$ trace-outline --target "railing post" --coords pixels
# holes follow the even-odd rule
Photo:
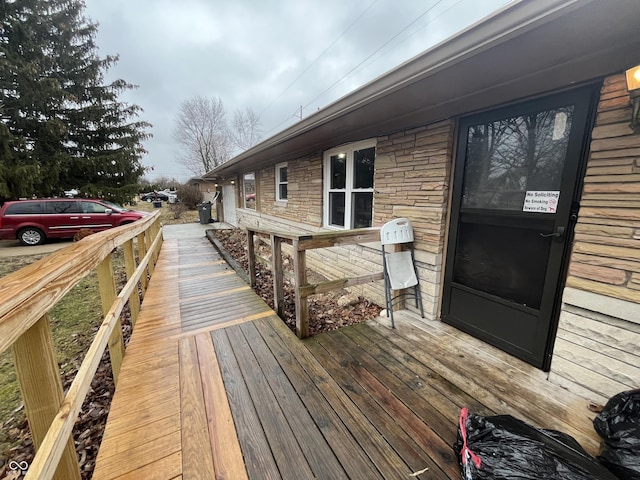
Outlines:
[[[255,255],[254,240],[254,232],[251,230],[247,230],[247,251],[249,275],[249,282],[251,287],[254,288],[256,285],[256,269],[255,265],[256,261]]]
[[[273,234],[271,234],[272,266],[274,289],[274,309],[281,318],[284,318],[284,298],[283,275],[283,269],[281,249],[282,239]]]
[[[111,258],[110,254],[97,266],[97,273],[102,304],[102,310],[103,316],[106,316],[117,296],[116,291]],[[120,318],[118,318],[108,343],[111,363],[113,373],[114,383],[116,386],[125,351],[122,333],[122,327]]]
[[[63,401],[64,397],[60,375],[53,345],[49,317],[46,313],[28,330],[16,340],[12,347],[17,375],[34,444],[37,452],[49,428]],[[73,438],[69,438],[57,468],[54,478],[60,480],[80,480],[81,477],[76,453]]]
[[[138,256],[140,260],[146,256],[147,250],[145,238],[145,232],[143,232],[137,235]],[[148,285],[148,279],[145,271],[141,277],[141,287],[143,296],[144,296]]]
[[[294,264],[295,286],[296,327],[296,332],[299,338],[304,338],[308,337],[308,322],[309,318],[308,303],[307,297],[301,296],[301,287],[307,284],[306,269],[306,250],[299,250],[299,239],[293,240]]]
[[[160,240],[157,246],[157,248],[155,256],[154,265],[157,263],[162,245],[163,241],[163,237],[164,236],[160,235]],[[162,225],[160,221],[160,220],[159,216],[155,224],[156,231],[156,235],[162,232]],[[155,239],[155,234],[154,237]]]
[[[145,232],[145,249],[148,253],[153,241],[154,237],[155,223],[149,227]],[[152,252],[148,266],[149,277],[152,277],[155,267],[155,261],[156,253]]]
[[[125,267],[128,281],[135,274],[136,266],[133,242],[133,238],[123,244],[124,249]],[[131,322],[134,327],[137,320],[140,309],[140,299],[137,287],[129,297],[129,306],[131,314]]]

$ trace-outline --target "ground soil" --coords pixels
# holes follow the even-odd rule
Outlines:
[[[366,299],[349,294],[347,290],[336,290],[322,295],[315,295],[309,298],[309,333],[312,335],[333,330],[345,326],[360,323],[380,315],[381,307]],[[229,254],[247,271],[248,265],[246,250],[247,241],[245,232],[239,229],[232,230],[215,230],[214,236]],[[294,286],[292,282],[286,279],[286,271],[293,275],[293,263],[290,257],[283,255],[283,260],[285,273],[284,292],[285,311],[283,321],[295,332],[295,315]],[[256,279],[257,283],[255,290],[268,305],[273,309],[273,279],[270,267],[259,261],[256,267]],[[259,243],[257,255],[270,261],[271,254],[270,247],[264,243]],[[311,283],[319,283],[327,279],[311,270],[307,270],[307,277]]]

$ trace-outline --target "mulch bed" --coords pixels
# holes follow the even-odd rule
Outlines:
[[[315,295],[309,298],[309,334],[313,335],[334,330],[344,326],[360,323],[378,316],[382,308],[376,304],[364,298],[351,295],[347,290],[337,290],[319,295]],[[226,251],[248,272],[246,233],[238,228],[233,230],[215,230],[213,234]],[[274,309],[273,294],[273,277],[270,268],[258,261],[256,267],[256,284],[255,291],[270,307]],[[284,316],[283,320],[295,333],[295,305],[294,284],[284,276]],[[261,257],[270,259],[271,254],[270,247],[260,242],[257,253]],[[315,283],[326,281],[325,278],[311,270],[307,270],[307,276],[310,282]],[[293,262],[291,258],[283,254],[284,272],[293,273]]]

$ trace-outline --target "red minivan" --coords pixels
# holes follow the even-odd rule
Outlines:
[[[10,240],[17,239],[24,245],[40,245],[48,238],[72,238],[81,229],[88,229],[96,232],[133,222],[147,215],[146,212],[128,210],[114,203],[104,200],[59,198],[61,199],[47,199],[12,201],[6,202],[0,208],[0,240]]]

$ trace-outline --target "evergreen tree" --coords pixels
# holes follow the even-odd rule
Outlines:
[[[97,25],[84,16],[84,3],[80,0],[0,0],[0,196],[6,199],[27,196],[56,196],[74,187],[84,194],[125,202],[137,193],[139,178],[145,173],[140,159],[145,152],[141,142],[150,136],[146,131],[150,124],[137,120],[142,108],[118,101],[120,93],[136,87],[120,79],[105,85],[104,74],[118,59],[117,55],[99,58],[95,41]]]

